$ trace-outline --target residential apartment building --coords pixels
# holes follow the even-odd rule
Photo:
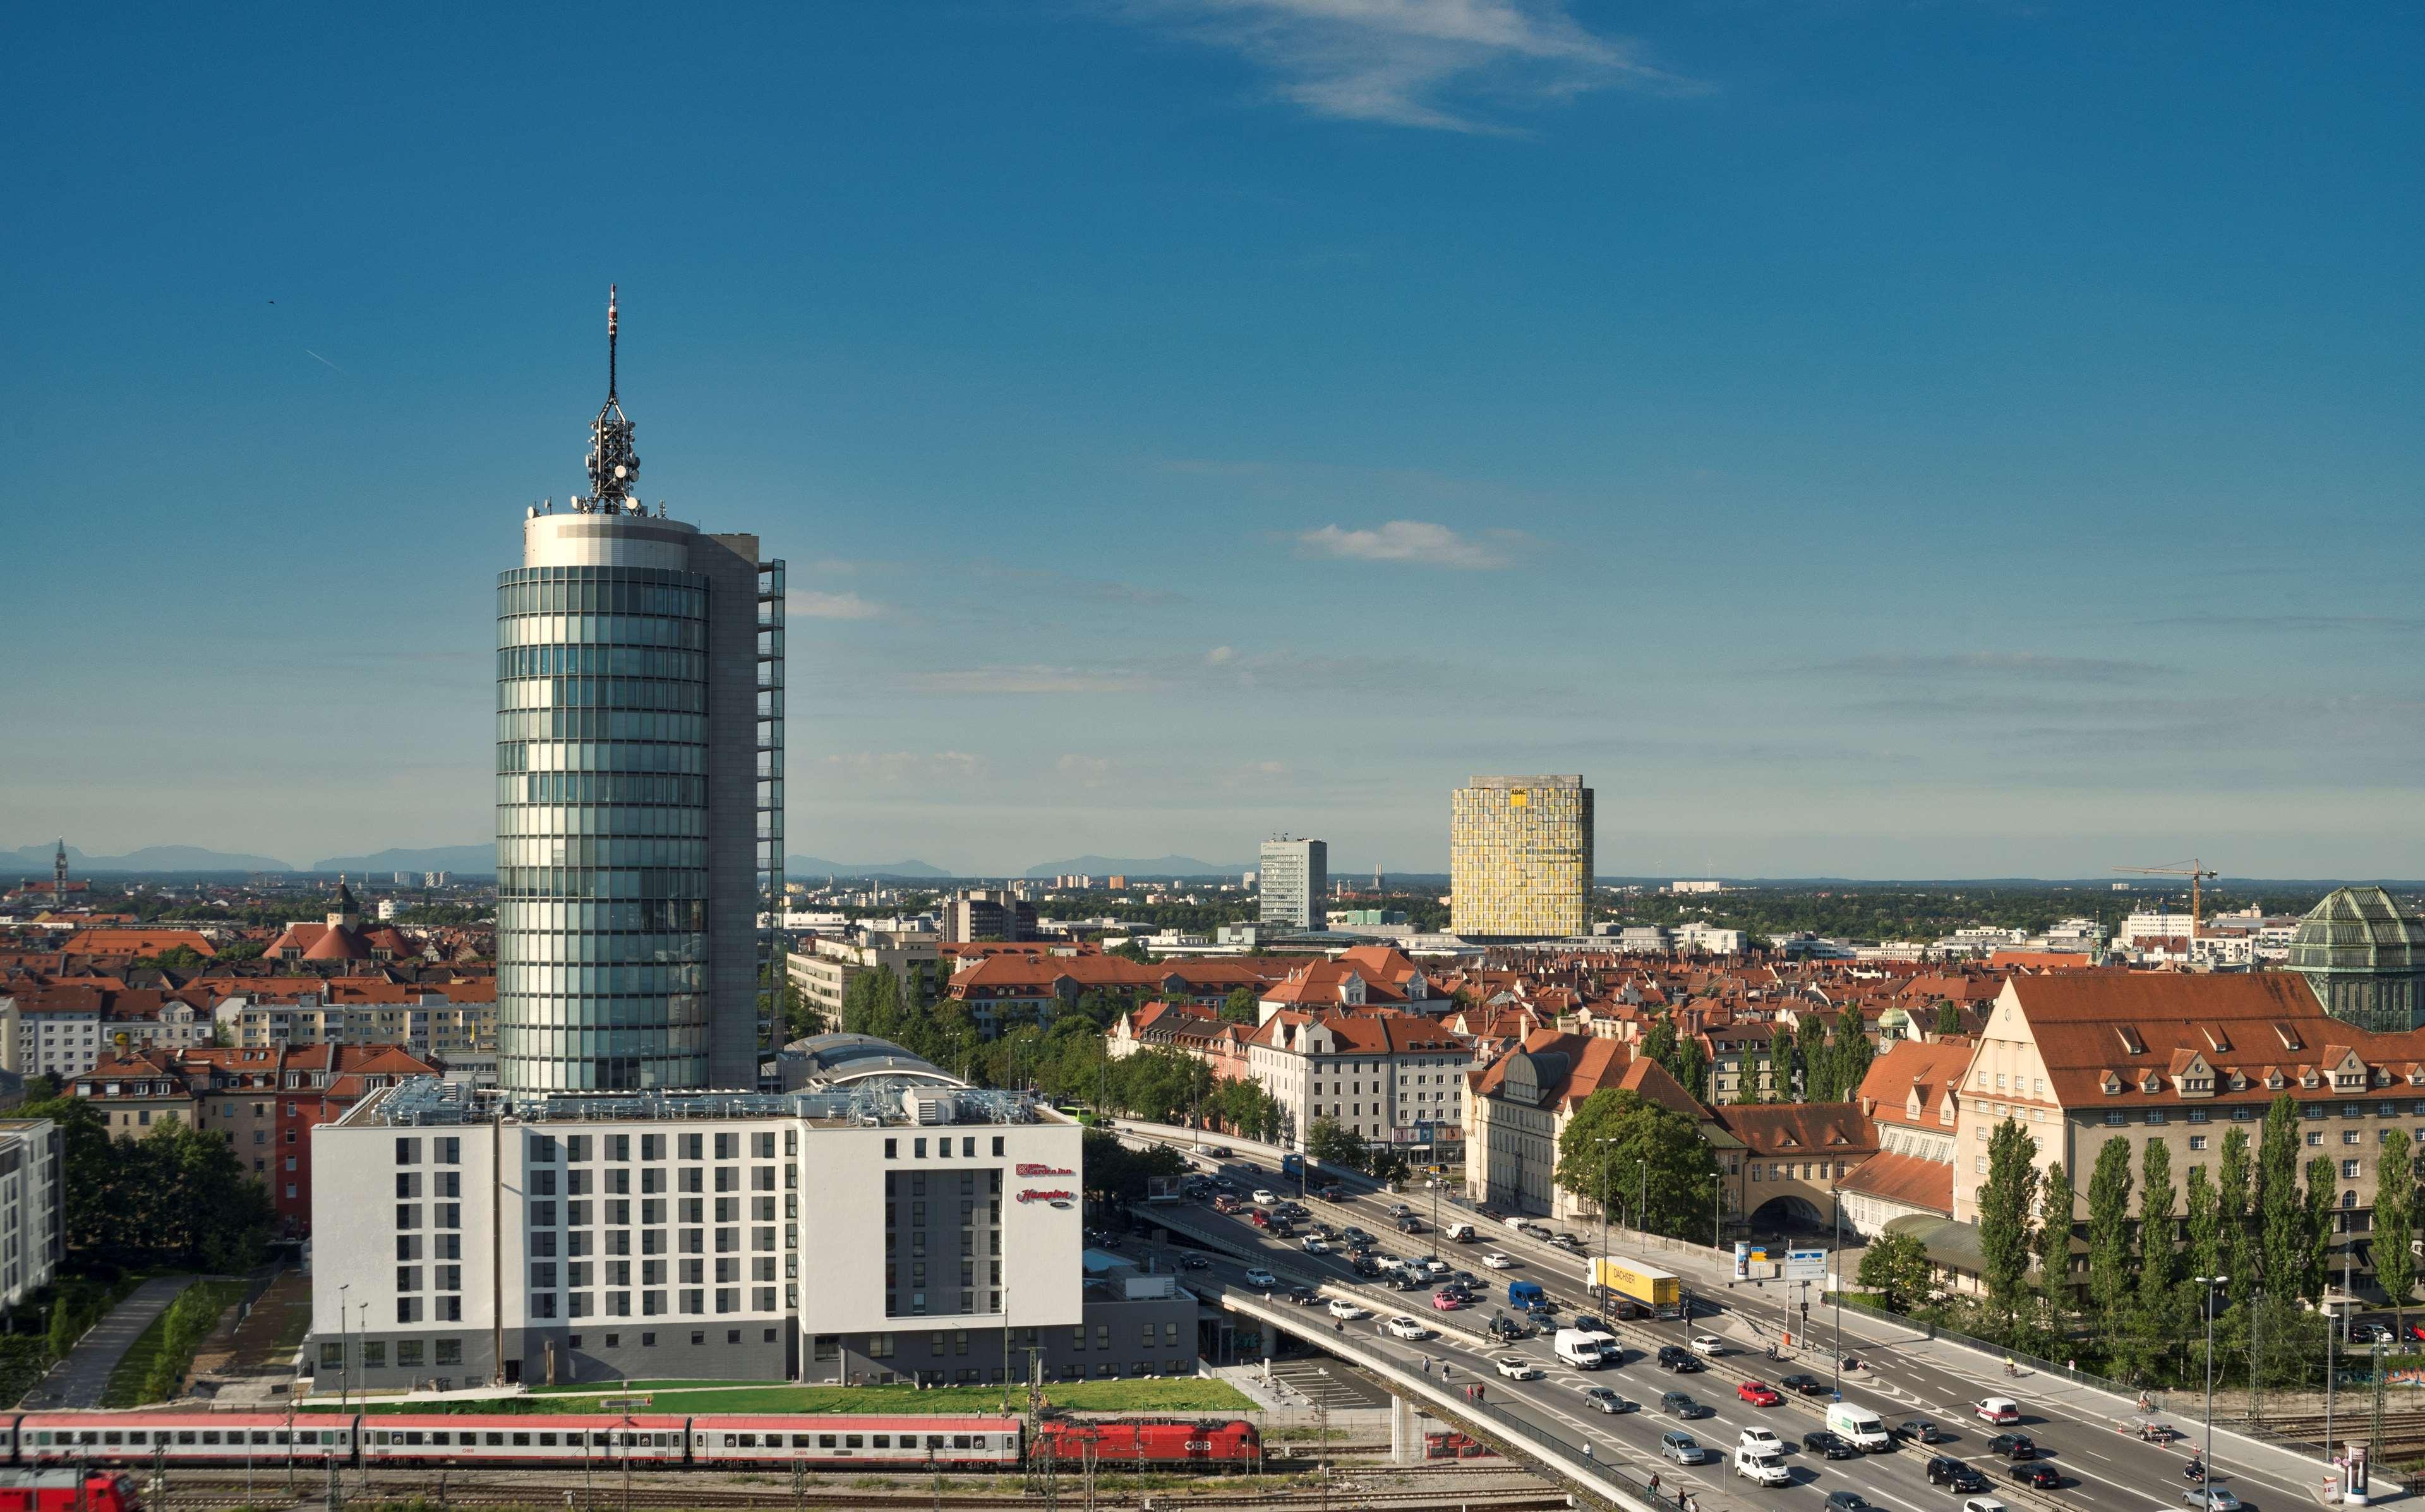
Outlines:
[[[1955,1219],[1975,1225],[1991,1133],[2009,1118],[2033,1136],[2040,1168],[2060,1159],[2070,1182],[2073,1217],[2084,1222],[2086,1187],[2099,1152],[2111,1139],[2128,1143],[2135,1173],[2150,1142],[2168,1145],[2175,1182],[2201,1165],[2212,1175],[2226,1131],[2237,1128],[2256,1145],[2268,1106],[2286,1093],[2298,1102],[2304,1162],[2322,1157],[2334,1163],[2338,1232],[2361,1236],[2369,1230],[2379,1147],[2393,1127],[2425,1137],[2425,1031],[2372,1033],[2327,1016],[2306,981],[2289,971],[2234,974],[2084,973],[2014,976],[1994,1004],[1956,1099],[1952,1200]]]
[[[906,990],[914,973],[938,970],[939,957],[936,936],[865,929],[849,936],[820,934],[800,941],[806,948],[787,953],[786,976],[798,995],[833,1027],[839,1027],[845,997],[852,980],[874,970],[890,971]]]
[[[276,1049],[327,1045],[402,1045],[419,1054],[442,1059],[493,1054],[497,1048],[497,988],[493,976],[441,983],[399,984],[374,978],[339,978],[300,989],[276,988],[239,991],[220,1001],[213,1012],[228,1043],[242,1049]]]
[[[1475,776],[1452,795],[1452,930],[1460,936],[1510,940],[1582,937],[1589,932],[1589,897],[1594,867],[1593,793],[1577,774],[1521,777]]]
[[[1554,1182],[1559,1143],[1568,1122],[1586,1099],[1603,1087],[1630,1090],[1695,1119],[1710,1134],[1709,1117],[1658,1062],[1639,1056],[1622,1040],[1544,1029],[1528,1036],[1520,1048],[1504,1054],[1472,1077],[1467,1107],[1465,1185],[1468,1198],[1519,1212],[1573,1220],[1598,1215],[1589,1199],[1563,1190]],[[1719,1130],[1714,1144],[1730,1145]]]
[[[1246,1043],[1249,1071],[1276,1102],[1299,1143],[1317,1118],[1332,1119],[1368,1142],[1394,1147],[1412,1159],[1453,1159],[1463,1147],[1467,1076],[1475,1064],[1474,1041],[1426,1019],[1400,1014],[1300,1013],[1289,1010],[1265,1019]]]
[[[1037,916],[1034,904],[1007,889],[983,888],[957,891],[939,905],[943,941],[964,942],[984,941],[1019,941],[1035,940],[1037,933]]]
[[[50,1283],[64,1254],[64,1222],[61,1136],[56,1125],[46,1118],[0,1118],[0,1311],[12,1311]]]
[[[1318,930],[1326,928],[1325,901],[1328,888],[1327,842],[1316,839],[1295,839],[1283,835],[1261,844],[1258,882],[1261,923],[1298,930]]]

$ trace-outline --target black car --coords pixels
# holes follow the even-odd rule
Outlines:
[[[1381,1273],[1380,1267],[1366,1254],[1358,1253],[1352,1263],[1352,1268],[1357,1276],[1368,1279],[1380,1277]]]
[[[1901,1424],[1895,1431],[1897,1437],[1927,1444],[1937,1443],[1948,1437],[1932,1420],[1920,1419],[1908,1421]]]
[[[1341,1231],[1342,1236],[1352,1242],[1366,1244],[1373,1243],[1375,1237],[1359,1227],[1351,1225]]]
[[[2033,1461],[2014,1464],[2009,1472],[2013,1480],[2038,1489],[2051,1489],[2060,1486],[2060,1477],[2051,1466]]]
[[[1487,1324],[1487,1330],[1493,1337],[1508,1340],[1514,1340],[1529,1336],[1534,1330],[1529,1325],[1501,1312],[1494,1315]]]
[[[2031,1460],[2036,1457],[2036,1448],[2032,1439],[2027,1435],[2008,1433],[1996,1436],[1987,1445],[1987,1453],[2017,1462]]]
[[[1421,1234],[1427,1231],[1426,1227],[1420,1218],[1409,1216],[1399,1221],[1397,1227],[1402,1233],[1409,1235]]]
[[[1182,1269],[1196,1270],[1209,1268],[1210,1263],[1206,1257],[1195,1253],[1181,1257],[1180,1263]]]
[[[1286,1300],[1294,1305],[1305,1306],[1310,1305],[1319,1299],[1317,1294],[1310,1288],[1301,1285],[1289,1287],[1283,1295]]]
[[[1804,1435],[1803,1446],[1806,1450],[1830,1459],[1846,1459],[1857,1457],[1858,1452],[1852,1444],[1834,1432],[1820,1430]]]
[[[1657,1362],[1661,1368],[1676,1373],[1687,1374],[1700,1371],[1705,1368],[1704,1362],[1695,1355],[1683,1347],[1670,1344],[1660,1346],[1657,1357]]]
[[[1931,1458],[1926,1467],[1927,1477],[1932,1485],[1942,1485],[1958,1492],[1981,1492],[1987,1489],[1987,1482],[1983,1475],[1961,1460],[1944,1456]]]
[[[1780,1389],[1806,1395],[1825,1394],[1830,1389],[1826,1383],[1806,1374],[1796,1374],[1784,1376],[1778,1383]]]
[[[1662,1409],[1680,1419],[1689,1421],[1710,1413],[1711,1409],[1697,1402],[1688,1394],[1680,1391],[1670,1391],[1662,1394]]]

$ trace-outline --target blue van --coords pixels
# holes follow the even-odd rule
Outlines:
[[[1507,1299],[1510,1306],[1527,1311],[1547,1304],[1546,1295],[1540,1283],[1531,1280],[1512,1280],[1507,1287]]]

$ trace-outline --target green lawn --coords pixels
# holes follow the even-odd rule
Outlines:
[[[632,1382],[628,1388],[589,1385],[540,1389],[523,1396],[443,1402],[371,1402],[362,1408],[373,1413],[595,1413],[601,1395],[650,1394],[652,1413],[835,1413],[864,1414],[997,1413],[1004,1400],[1001,1387],[963,1386],[918,1390],[907,1385],[848,1387],[742,1384],[731,1390],[701,1389],[696,1382]],[[1047,1398],[1052,1405],[1075,1411],[1136,1412],[1219,1412],[1250,1410],[1254,1403],[1223,1381],[1189,1378],[1068,1382],[1047,1385]],[[1024,1411],[1024,1392],[1013,1391],[1013,1411]],[[308,1410],[340,1410],[332,1404],[314,1402]]]
[[[162,1349],[170,1309],[166,1309],[150,1324],[113,1370],[105,1387],[102,1405],[110,1408],[142,1405],[145,1380]],[[197,1281],[179,1299],[199,1288],[212,1301],[214,1316],[243,1299],[249,1284],[241,1279]],[[190,1353],[184,1363],[190,1364]]]

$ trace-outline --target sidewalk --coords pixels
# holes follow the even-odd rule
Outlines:
[[[24,1407],[80,1408],[100,1407],[111,1374],[145,1330],[197,1277],[174,1276],[148,1279],[84,1335],[70,1352],[22,1402]]]

